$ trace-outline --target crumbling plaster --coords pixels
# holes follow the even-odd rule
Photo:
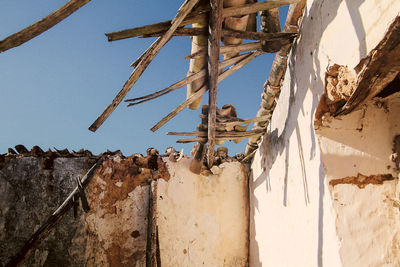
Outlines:
[[[254,159],[252,166],[252,180],[250,184],[251,229],[250,236],[250,266],[356,266],[352,253],[345,253],[346,239],[353,239],[360,235],[347,235],[339,230],[337,204],[332,194],[318,136],[314,128],[314,118],[325,84],[325,71],[334,64],[339,64],[352,69],[380,42],[393,19],[399,15],[400,1],[376,1],[372,0],[340,1],[309,0],[306,6],[298,40],[289,55],[288,66],[279,100],[267,132]],[[395,182],[384,182],[381,191],[374,197],[377,201],[388,192],[391,197],[396,193]],[[335,190],[340,187],[350,188],[345,194],[349,199],[343,197],[343,201],[356,200],[350,198],[352,190],[362,192],[360,188],[353,185],[336,185]],[[343,156],[342,148],[343,144],[337,143],[335,152],[338,157]],[[336,165],[332,168],[340,172],[348,166]],[[379,163],[387,169],[390,154],[386,154],[386,162]],[[373,169],[374,161],[359,164]],[[364,266],[376,266],[370,257],[370,262],[363,262]],[[365,220],[369,216],[360,216],[352,219]],[[352,167],[353,174],[345,175],[356,175],[358,170]],[[359,238],[354,244],[363,241]],[[385,213],[385,217],[390,217],[389,213]],[[373,173],[363,173],[368,176]]]
[[[76,219],[71,209],[38,247],[33,249],[22,266],[146,266],[146,254],[149,250],[148,222],[150,214],[154,214],[158,240],[154,245],[161,254],[162,266],[248,266],[248,177],[243,165],[238,162],[227,162],[213,168],[207,176],[194,174],[189,169],[191,159],[185,156],[178,161],[173,157],[156,156],[154,162],[150,163],[150,159],[135,155],[125,157],[118,153],[110,153],[96,170],[85,190],[90,209],[86,214],[79,207]],[[55,152],[43,152],[35,157],[28,151],[24,154],[10,154],[1,155],[0,180],[0,266],[4,266],[75,188],[77,177],[82,177],[101,156],[76,156],[67,153],[64,158]],[[155,193],[150,190],[150,184],[157,184]],[[146,168],[151,165],[153,169]]]
[[[400,227],[399,196],[398,177],[399,171],[392,160],[390,155],[393,153],[394,137],[400,134],[400,121],[398,117],[400,113],[400,93],[396,93],[383,99],[377,98],[370,101],[359,110],[344,116],[333,118],[326,118],[321,127],[317,131],[327,181],[334,186],[330,187],[331,195],[333,199],[333,206],[336,213],[336,227],[341,246],[340,251],[341,259],[344,266],[398,266],[400,262]],[[371,184],[368,175],[374,178]],[[383,178],[379,182],[379,176]],[[347,179],[346,183],[342,182]]]

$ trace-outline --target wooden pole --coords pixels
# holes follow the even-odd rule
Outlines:
[[[172,20],[171,25],[167,32],[163,35],[154,47],[152,51],[147,53],[147,56],[142,59],[124,85],[121,91],[117,95],[112,102],[88,129],[95,132],[116,108],[139,78],[144,71],[161,49],[167,42],[170,39],[174,32],[196,4],[200,1],[198,0],[186,0],[179,10],[175,18]]]
[[[211,168],[213,164],[214,160],[215,132],[216,114],[218,80],[218,76],[219,72],[218,70],[219,56],[220,52],[219,51],[221,40],[223,16],[222,18],[223,0],[210,0],[210,5],[211,9],[209,23],[208,48],[208,80],[209,98],[208,121],[208,157],[207,159],[208,167]]]
[[[6,38],[0,42],[0,53],[12,48],[20,45],[30,40],[44,32],[63,20],[76,11],[84,5],[88,3],[91,0],[71,0],[63,6],[44,18],[39,21],[20,31]]]

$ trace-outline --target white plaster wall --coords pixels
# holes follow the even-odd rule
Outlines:
[[[400,1],[396,0],[387,1],[367,0],[342,1],[336,0],[316,0],[307,2],[299,39],[291,55],[280,98],[268,131],[254,159],[252,166],[253,175],[250,187],[251,214],[250,237],[250,266],[355,266],[341,259],[346,257],[340,249],[342,245],[337,235],[336,222],[336,215],[321,155],[317,136],[313,126],[315,111],[324,89],[324,77],[327,67],[335,63],[354,68],[362,58],[381,41],[387,28],[399,13]],[[335,170],[340,171],[343,167],[339,165]],[[366,168],[372,165],[363,163]]]
[[[169,162],[168,166],[171,177],[168,181],[158,179],[157,196],[157,223],[159,235],[161,262],[163,266],[229,266],[236,267],[247,266],[248,250],[248,180],[241,164],[237,162],[225,163],[220,165],[219,174],[206,176],[192,174],[189,169],[190,159],[184,158],[178,162]]]
[[[394,179],[377,185],[369,184],[364,188],[360,188],[353,184],[338,184],[330,188],[334,207],[337,214],[336,223],[337,233],[341,243],[340,254],[344,266],[398,266],[400,262],[400,244],[399,199],[398,180]],[[398,171],[390,158],[392,151],[394,137],[400,133],[398,114],[400,114],[400,92],[384,99],[377,99],[371,101],[361,109],[348,115],[325,121],[322,127],[317,130],[322,156],[326,171],[326,179],[330,181],[356,175],[360,173],[366,176],[370,175],[391,174],[395,179],[398,175]]]

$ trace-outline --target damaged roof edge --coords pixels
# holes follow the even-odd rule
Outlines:
[[[272,65],[270,75],[265,84],[263,93],[261,94],[262,100],[256,117],[259,117],[273,114],[276,104],[277,99],[280,93],[281,87],[287,66],[287,56],[293,44],[289,44],[281,48],[281,49],[276,55]],[[299,22],[303,12],[306,2],[307,1],[303,0],[301,2],[290,5],[284,29],[284,32],[297,32],[299,28]],[[244,152],[245,156],[251,155],[258,148],[258,144],[262,137],[259,136],[250,138]],[[268,126],[270,119],[269,120],[260,122],[254,124],[253,129],[264,129]]]

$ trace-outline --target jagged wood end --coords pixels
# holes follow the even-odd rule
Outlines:
[[[0,53],[10,49],[21,45],[46,31],[60,22],[76,11],[84,5],[91,1],[89,0],[70,0],[70,1],[55,11],[39,21],[16,33],[5,38],[4,40],[0,41]]]

